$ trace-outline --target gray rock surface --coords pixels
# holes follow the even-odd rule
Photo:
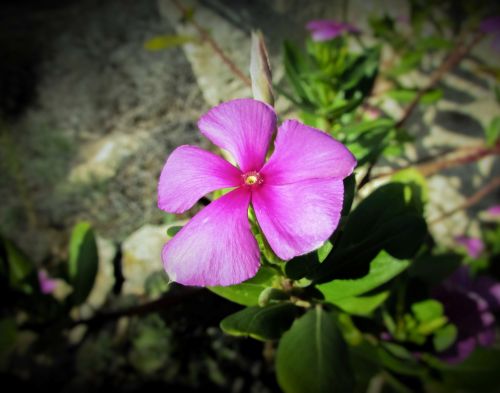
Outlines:
[[[197,132],[196,121],[209,106],[230,98],[250,96],[250,90],[236,78],[205,43],[193,43],[156,52],[146,51],[143,44],[150,38],[164,34],[197,34],[190,25],[181,23],[181,15],[170,0],[84,0],[61,3],[53,9],[40,7],[25,15],[22,9],[4,15],[0,20],[8,25],[10,20],[33,22],[33,30],[14,37],[26,43],[34,36],[39,47],[34,98],[9,129],[11,143],[5,148],[16,153],[18,163],[3,159],[0,163],[5,174],[0,180],[0,216],[5,230],[38,260],[43,260],[51,251],[47,243],[46,228],[51,228],[50,242],[63,243],[64,231],[80,218],[90,220],[101,235],[119,242],[145,224],[161,224],[165,216],[156,208],[156,188],[157,178],[166,157],[178,145],[189,143],[208,145]],[[195,8],[194,16],[242,70],[248,72],[250,32],[254,27],[262,30],[269,48],[275,83],[285,84],[281,62],[281,44],[284,39],[301,42],[306,34],[304,23],[313,18],[341,18],[344,13],[349,21],[365,29],[367,13],[389,12],[395,16],[407,13],[401,2],[373,1],[350,1],[349,9],[342,9],[342,2],[287,0],[266,1],[228,0],[189,0],[181,3]],[[441,152],[445,149],[477,143],[482,137],[482,127],[500,111],[491,92],[491,79],[475,76],[476,63],[467,60],[460,69],[444,79],[445,99],[436,107],[420,108],[408,127],[417,140],[415,148],[409,148],[404,159],[381,164],[380,170]],[[498,160],[489,159],[480,163],[449,170],[430,180],[431,200],[436,209],[429,217],[459,204],[498,171]],[[467,220],[459,215],[453,218],[464,225],[452,225],[439,232],[449,237],[467,229]],[[293,117],[288,103],[281,96],[276,105],[283,117]],[[488,42],[484,42],[474,53],[477,57],[489,60]],[[493,197],[465,213],[469,219],[493,201]],[[415,82],[422,83],[429,76],[415,75]],[[396,114],[401,108],[394,104],[389,109]],[[444,189],[451,194],[443,200]]]

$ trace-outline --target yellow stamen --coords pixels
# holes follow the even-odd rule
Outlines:
[[[252,185],[256,183],[257,183],[258,179],[257,176],[253,175],[249,175],[251,176],[246,177],[245,182],[247,185]]]

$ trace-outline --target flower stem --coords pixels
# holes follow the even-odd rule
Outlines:
[[[469,43],[468,45],[458,45],[454,51],[447,56],[441,65],[432,75],[429,82],[424,88],[420,90],[405,110],[401,118],[396,124],[396,128],[401,128],[411,115],[419,103],[422,98],[427,92],[435,87],[445,74],[455,68],[465,56],[469,54],[473,47],[481,41],[485,35],[482,33],[478,33]]]
[[[430,224],[436,224],[462,210],[467,209],[481,201],[483,198],[500,187],[500,177],[495,177],[483,187],[475,193],[466,199],[464,203],[456,207],[445,213],[441,216],[431,221]]]
[[[246,86],[251,87],[251,81],[249,77],[245,75],[235,63],[227,56],[223,50],[212,37],[208,31],[204,28],[193,18],[185,18],[197,31],[200,35],[202,39],[210,45],[214,51],[227,66],[233,74],[239,78]],[[188,10],[177,0],[172,0],[175,7],[185,16],[189,14]]]
[[[395,169],[375,176],[370,179],[373,180],[391,176],[403,170],[410,168],[415,168],[420,171],[423,175],[427,177],[446,169],[475,162],[491,155],[496,155],[500,154],[500,143],[493,147],[489,147],[482,145],[474,147],[465,147],[454,150],[446,154],[444,158],[436,159],[435,157],[427,158],[426,160],[408,165],[404,167]],[[442,153],[438,156],[442,158]]]
[[[463,45],[460,39],[455,50],[446,56],[440,67],[434,72],[426,86],[418,92],[414,98],[406,108],[401,117],[396,124],[396,128],[400,129],[410,117],[422,98],[427,92],[435,87],[439,83],[446,73],[450,71],[456,67],[464,57],[468,55],[476,44],[477,44],[484,38],[485,34],[483,33],[478,33],[469,43],[468,45]],[[377,160],[374,160],[369,166],[365,175],[361,180],[358,186],[358,190],[363,187],[372,180],[371,175],[373,169],[376,164]]]

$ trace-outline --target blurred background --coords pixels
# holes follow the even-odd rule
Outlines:
[[[189,216],[168,216],[156,207],[157,179],[168,154],[181,143],[208,146],[195,125],[200,115],[217,103],[236,97],[251,97],[251,89],[229,69],[206,38],[210,36],[238,68],[248,75],[251,30],[261,29],[269,49],[275,85],[286,89],[282,44],[285,39],[301,45],[308,36],[305,26],[310,19],[327,18],[346,21],[361,29],[365,42],[386,42],[374,34],[373,19],[389,16],[411,37],[409,22],[412,10],[420,9],[425,29],[449,39],[464,27],[477,25],[482,17],[500,14],[495,1],[444,1],[278,0],[202,0],[198,1],[144,0],[5,0],[0,7],[0,233],[3,243],[1,259],[13,258],[20,267],[19,278],[35,274],[42,293],[51,293],[34,303],[27,288],[24,297],[13,298],[3,284],[0,350],[1,385],[57,391],[167,391],[196,391],[202,388],[222,392],[278,392],[272,365],[272,348],[260,342],[226,336],[218,328],[219,321],[239,307],[209,292],[170,285],[161,267],[160,250],[168,237],[167,228],[184,223]],[[381,162],[374,173],[456,148],[470,147],[484,140],[485,130],[499,113],[500,48],[492,46],[494,37],[488,37],[475,47],[471,55],[441,81],[442,98],[436,105],[419,108],[408,122],[409,132],[418,137],[402,158]],[[492,156],[465,166],[450,169],[429,178],[430,220],[439,218],[454,206],[459,206],[500,172],[498,158]],[[446,245],[463,233],[478,234],[478,213],[500,201],[498,189],[467,210],[460,211],[430,228]],[[76,301],[65,276],[67,260],[75,264],[95,255],[95,282],[81,284],[83,295]],[[283,95],[277,94],[277,112],[284,118],[296,117],[296,109]],[[429,77],[425,67],[402,77],[415,85],[425,84]],[[50,322],[69,295],[74,301],[66,319]],[[398,117],[405,106],[396,99],[381,103],[384,110]],[[88,256],[75,255],[71,244],[90,242]],[[382,52],[382,62],[391,62],[394,56],[389,46]],[[440,30],[433,19],[448,18],[449,23]],[[384,92],[384,83],[375,86],[375,91]]]

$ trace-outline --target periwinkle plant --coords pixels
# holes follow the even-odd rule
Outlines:
[[[164,247],[162,257],[165,269],[171,280],[186,285],[205,286],[217,294],[246,307],[222,320],[221,329],[228,334],[266,341],[276,349],[275,359],[277,379],[285,393],[366,391],[371,382],[381,377],[390,389],[397,389],[406,383],[417,391],[440,384],[445,390],[453,390],[461,364],[488,361],[481,387],[488,392],[493,386],[488,378],[494,378],[493,365],[500,365],[500,351],[490,348],[478,348],[496,340],[489,308],[479,312],[477,318],[489,317],[477,332],[467,333],[468,325],[457,317],[444,293],[450,289],[451,275],[466,260],[463,255],[439,251],[431,237],[424,217],[428,191],[425,178],[416,168],[404,171],[360,200],[353,171],[356,166],[373,165],[380,156],[399,153],[397,148],[411,140],[401,128],[401,124],[368,102],[379,68],[379,47],[367,48],[361,44],[361,52],[350,53],[347,42],[349,33],[361,33],[351,25],[322,19],[307,24],[312,36],[306,56],[291,44],[285,46],[285,68],[293,90],[287,97],[300,109],[301,121],[287,120],[277,129],[269,59],[261,35],[253,34],[251,73],[254,99],[244,98],[225,102],[213,108],[200,118],[198,125],[203,135],[232,156],[231,163],[212,153],[192,146],[180,146],[169,156],[161,174],[158,189],[158,206],[167,212],[180,213],[187,211],[202,197],[217,190],[213,200],[190,220]],[[377,111],[377,116],[369,118],[366,107]],[[473,300],[475,295],[469,291],[463,295]],[[477,299],[473,305],[487,304]],[[275,132],[274,148],[269,149]],[[451,359],[455,350],[461,355]]]

